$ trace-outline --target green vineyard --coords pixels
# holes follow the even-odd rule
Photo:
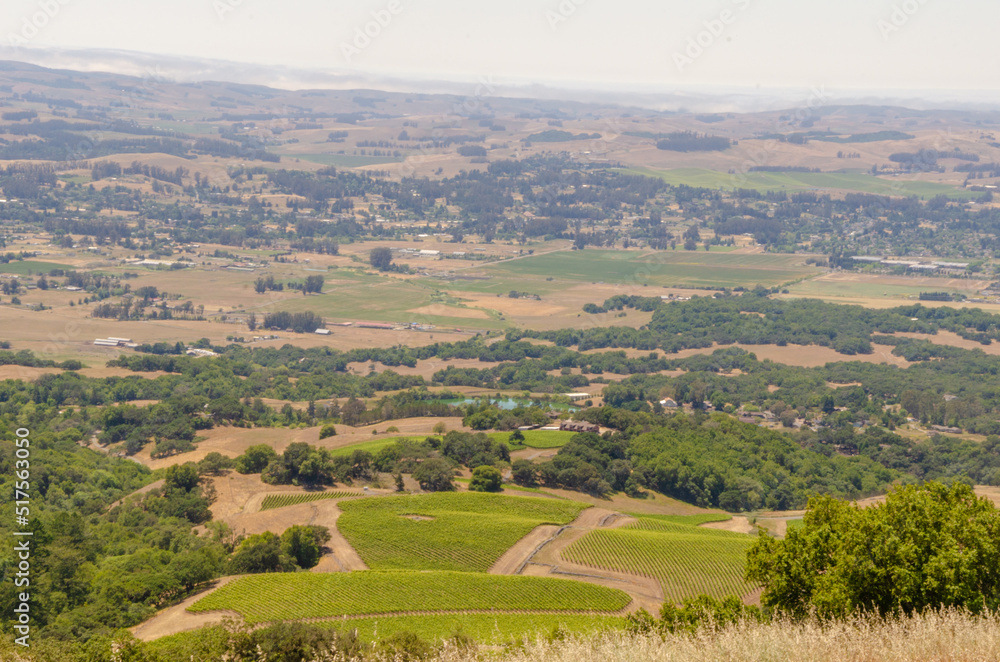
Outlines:
[[[743,596],[756,588],[743,579],[743,570],[746,553],[753,540],[752,536],[648,518],[640,518],[635,522],[619,529],[592,531],[562,551],[562,557],[569,561],[607,570],[637,573],[656,579],[660,583],[666,601],[678,603],[685,598],[704,593],[718,598],[731,594]]]
[[[533,640],[537,637],[550,635],[556,629],[566,633],[584,634],[604,630],[615,630],[625,627],[625,619],[620,616],[585,614],[559,613],[555,614],[459,614],[354,618],[330,623],[332,627],[346,629],[357,629],[359,637],[364,640],[389,637],[400,632],[412,632],[425,639],[436,642],[447,639],[459,632],[485,645],[517,643],[526,639]]]
[[[486,571],[508,549],[537,526],[544,524],[566,525],[590,505],[561,500],[474,493],[437,493],[424,495],[352,500],[339,505],[343,511],[336,526],[370,568],[378,570],[427,570]]]
[[[262,511],[321,500],[363,496],[363,493],[342,491],[333,491],[331,492],[305,493],[281,494],[273,494],[266,496],[262,502],[260,510]]]
[[[436,643],[452,638],[457,633],[470,637],[483,645],[509,645],[550,635],[556,630],[569,634],[587,634],[602,631],[612,631],[624,628],[625,620],[622,616],[599,614],[580,614],[564,612],[551,614],[499,613],[457,613],[396,616],[388,615],[340,618],[317,622],[321,626],[347,633],[356,630],[358,638],[364,641],[374,641],[387,638],[402,632],[413,633],[425,640]],[[193,640],[206,636],[210,628],[165,636],[149,643],[150,648],[164,660],[187,660]]]
[[[277,573],[242,577],[220,588],[187,608],[192,612],[227,610],[237,611],[248,623],[355,615],[371,615],[419,611],[472,611],[615,612],[624,609],[632,600],[627,594],[616,589],[562,579],[452,572],[396,572],[362,571],[347,573]]]

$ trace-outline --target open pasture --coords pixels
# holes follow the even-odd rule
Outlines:
[[[328,288],[323,295],[285,299],[269,309],[293,312],[313,311],[328,320],[357,320],[407,324],[413,322],[456,328],[503,329],[505,324],[481,310],[463,307],[455,302],[441,300],[442,296],[433,289],[417,282],[398,279],[378,278],[371,281]]]
[[[399,613],[404,612],[478,611],[491,612],[518,611],[563,612],[616,612],[629,605],[631,598],[622,591],[568,580],[455,572],[395,572],[362,571],[347,573],[278,573],[249,576],[230,582],[188,607],[194,613],[228,609],[238,613],[250,624],[285,620]]]
[[[65,264],[31,260],[15,260],[7,263],[0,263],[0,274],[7,275],[16,275],[21,276],[30,275],[47,274],[54,269],[69,269],[73,268]]]
[[[631,251],[586,250],[570,252],[558,252],[516,260],[483,268],[483,273],[526,278],[551,278],[555,280],[624,284],[629,285],[722,287],[753,286],[758,284],[770,287],[808,276],[820,273],[818,269],[805,265],[805,257],[797,255],[730,253],[680,250],[651,252]],[[645,295],[652,296],[660,294],[653,289]]]
[[[635,573],[656,579],[660,583],[665,600],[676,603],[703,593],[716,597],[723,597],[730,594],[745,595],[755,588],[743,580],[743,566],[746,552],[753,540],[752,536],[698,527],[673,521],[642,517],[635,522],[620,528],[594,530],[562,551],[562,557],[569,561],[606,570]]]
[[[589,505],[569,501],[462,492],[389,497],[341,502],[340,507],[343,513],[338,521],[338,528],[370,568],[377,570],[446,570],[486,572],[504,552],[537,526],[544,524],[564,525],[570,522]]]
[[[923,276],[897,276],[844,272],[827,274],[800,282],[789,287],[789,296],[817,298],[842,303],[870,301],[875,308],[902,305],[904,300],[915,301],[921,292],[950,292],[974,296],[990,282],[981,280],[939,278]],[[919,302],[925,305],[940,305],[940,302]]]

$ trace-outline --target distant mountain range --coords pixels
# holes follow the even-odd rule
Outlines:
[[[4,46],[0,48],[0,60],[17,61],[49,68],[82,72],[103,72],[182,83],[220,81],[290,90],[376,90],[390,92],[456,95],[462,97],[514,98],[577,102],[640,108],[663,112],[721,113],[726,112],[760,112],[815,105],[818,98],[825,104],[885,106],[899,106],[919,110],[940,109],[989,111],[1000,110],[1000,94],[997,90],[971,91],[928,90],[907,92],[896,90],[885,92],[866,90],[689,87],[683,88],[615,89],[605,85],[571,82],[555,85],[499,79],[461,80],[420,79],[376,75],[360,71],[305,69],[115,50],[19,48]]]

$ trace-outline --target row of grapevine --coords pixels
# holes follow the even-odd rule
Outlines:
[[[475,493],[437,493],[417,496],[399,496],[348,501],[341,504],[342,514],[338,520],[337,527],[370,568],[378,570],[427,570],[486,571],[503,553],[534,528],[542,524],[565,524],[573,520],[587,505],[569,501]]]
[[[654,578],[660,583],[666,600],[676,603],[702,593],[718,597],[731,594],[744,595],[755,588],[743,579],[743,569],[746,553],[753,539],[746,535],[644,518],[619,529],[593,531],[563,550],[562,557],[569,561],[607,570],[630,572]]]
[[[234,610],[250,624],[284,619],[298,619],[424,611],[461,611],[466,610],[568,612],[617,612],[630,603],[631,597],[619,590],[575,581],[547,578],[451,572],[396,572],[363,571],[348,573],[279,573],[247,576],[225,585],[189,607],[189,611]]]
[[[342,491],[333,491],[329,492],[307,493],[275,494],[267,495],[262,502],[260,510],[262,511],[294,505],[321,500],[363,496],[362,493]]]

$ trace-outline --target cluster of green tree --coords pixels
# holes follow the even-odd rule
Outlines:
[[[341,358],[312,352],[308,359],[290,345],[284,346],[305,360],[298,364],[274,359],[288,355],[284,351],[253,353],[262,363],[251,359],[251,351],[235,344],[236,351],[227,351],[224,356],[199,359],[187,356],[123,354],[108,364],[142,372],[161,371],[172,373],[152,379],[133,377],[85,380],[84,384],[94,388],[100,402],[166,398],[180,382],[190,385],[192,393],[218,399],[229,397],[235,399],[260,398],[264,397],[294,401],[312,401],[337,397],[373,397],[379,392],[404,390],[427,385],[421,376],[402,376],[390,371],[360,376],[335,368]],[[430,397],[424,390],[408,394],[400,394],[398,399],[381,403],[396,408],[410,401],[420,401],[424,416],[449,414],[431,412],[452,411],[436,409],[434,401],[442,395]],[[61,376],[61,388],[86,388],[75,384],[69,387],[69,376]],[[379,419],[374,414],[370,422]]]
[[[289,241],[289,247],[294,251],[308,253],[314,253],[330,255],[335,255],[339,254],[339,243],[335,240],[328,237],[318,239],[308,236],[300,239]]]
[[[39,198],[56,184],[55,170],[52,166],[11,164],[0,170],[0,185],[7,197],[30,200],[35,200]]]
[[[288,285],[289,289],[302,291],[305,294],[315,293],[318,294],[322,293],[325,280],[323,276],[319,275],[307,276],[303,282],[290,282]]]
[[[314,447],[302,442],[293,442],[279,456],[270,445],[253,445],[234,460],[234,469],[241,474],[261,474],[261,480],[268,484],[319,485],[330,485],[336,482],[350,483],[354,480],[372,478],[372,455],[366,451],[359,450],[350,455],[332,456],[328,450]]]
[[[663,150],[684,152],[701,151],[724,151],[732,145],[731,141],[727,138],[709,135],[704,135],[688,131],[669,133],[657,140],[656,145],[658,149]]]
[[[563,347],[576,345],[581,350],[610,347],[644,349],[660,348],[670,352],[719,344],[822,345],[844,354],[871,354],[874,335],[906,332],[935,334],[940,330],[952,331],[965,338],[989,344],[992,339],[1000,339],[1000,316],[975,308],[927,307],[917,304],[882,310],[835,304],[809,299],[778,300],[767,298],[768,290],[759,287],[742,296],[695,297],[685,302],[665,302],[646,297],[616,297],[605,302],[603,306],[587,308],[587,312],[617,310],[627,307],[654,312],[652,322],[640,329],[625,327],[603,327],[584,330],[526,331],[507,336],[514,339],[529,337],[550,340]]]
[[[436,458],[445,458],[449,463],[449,468],[464,466],[471,469],[481,466],[499,466],[510,461],[510,452],[507,443],[492,440],[489,436],[483,433],[469,433],[458,431],[450,431],[441,438],[428,436],[424,441],[405,439],[400,440],[376,452],[371,460],[375,470],[385,473],[414,473],[425,461]]]
[[[952,151],[929,149],[922,149],[916,152],[900,152],[890,154],[889,160],[895,163],[899,163],[904,170],[911,171],[923,172],[932,171],[944,172],[943,167],[938,164],[938,159],[955,159],[973,162],[977,162],[981,159],[976,153],[962,152],[957,147]]]
[[[570,444],[560,450],[550,464],[536,467],[541,481],[600,494],[616,489],[638,494],[640,486],[704,507],[718,507],[734,512],[762,508],[789,509],[803,506],[811,493],[823,493],[850,499],[877,494],[901,475],[865,457],[829,456],[804,448],[787,436],[719,414],[669,417],[632,414],[606,406],[603,410],[592,410],[591,417],[611,422],[620,431],[600,437],[592,434],[575,435]]]
[[[192,152],[225,158],[234,158],[275,163],[280,162],[280,156],[267,151],[264,146],[246,141],[232,142],[225,140],[206,138],[201,138],[194,142]]]
[[[629,445],[626,437],[622,435],[610,435],[602,436],[592,433],[581,433],[573,436],[569,442],[559,450],[553,459],[540,463],[534,463],[528,460],[516,460],[512,466],[512,477],[515,483],[532,486],[540,482],[544,485],[582,491],[600,497],[615,491],[623,491],[633,497],[643,496],[633,472],[633,466],[628,457]]]
[[[202,314],[204,306],[195,306],[190,300],[170,308],[165,300],[157,305],[150,305],[148,300],[140,298],[124,299],[119,303],[107,302],[101,303],[91,308],[91,317],[103,319],[112,319],[120,321],[132,320],[177,319],[200,321],[205,319]]]
[[[312,333],[324,325],[322,318],[312,311],[308,311],[297,313],[292,313],[284,311],[278,311],[265,314],[262,326],[269,329],[285,330],[289,329],[297,333]]]
[[[331,200],[365,195],[366,193],[383,192],[394,187],[390,184],[374,178],[367,174],[347,171],[338,171],[331,168],[322,170],[315,175],[306,172],[281,170],[269,172],[267,176],[268,182],[280,191],[306,198],[317,211],[326,208]]]
[[[105,446],[122,442],[126,454],[133,455],[141,450],[152,440],[157,440],[154,454],[161,457],[179,452],[192,451],[197,430],[207,429],[213,426],[212,420],[204,416],[206,404],[199,398],[193,397],[155,404],[148,407],[138,407],[127,404],[108,407],[103,410],[101,418],[102,431],[99,437],[100,443]]]
[[[550,421],[547,415],[547,409],[539,406],[517,404],[514,408],[505,409],[493,404],[487,399],[471,403],[459,409],[463,412],[463,424],[475,430],[513,430],[523,426],[536,426],[544,424]]]
[[[122,173],[128,175],[142,175],[156,180],[163,181],[179,186],[183,186],[183,181],[189,174],[189,170],[179,165],[173,172],[159,166],[144,164],[135,160],[131,165],[123,169]]]
[[[80,361],[73,359],[62,362],[57,362],[50,359],[41,359],[36,356],[29,350],[22,350],[15,352],[7,350],[10,346],[9,341],[5,341],[7,345],[0,347],[0,365],[15,365],[29,367],[53,367],[68,370],[77,370],[83,367]]]
[[[849,453],[856,453],[869,458],[888,468],[911,475],[920,480],[959,481],[980,485],[1000,485],[1000,436],[991,435],[981,442],[934,434],[927,441],[916,443],[878,426],[871,426],[862,433],[856,432],[853,427],[825,428],[816,433],[809,431],[795,437],[804,447],[811,447],[823,452],[821,444]]]
[[[487,152],[486,148],[480,145],[460,145],[457,150],[458,154],[465,157],[478,157],[482,158],[487,156]]]
[[[701,408],[707,403],[719,410],[769,411],[789,429],[798,418],[809,422],[795,438],[823,453],[862,454],[888,467],[922,478],[966,477],[980,484],[1000,484],[996,470],[1000,463],[991,441],[983,444],[938,436],[919,445],[890,432],[910,415],[929,425],[948,425],[988,435],[1000,435],[994,394],[1000,385],[991,374],[995,364],[979,352],[922,343],[951,356],[953,361],[926,361],[904,369],[860,362],[838,363],[816,368],[804,368],[756,360],[753,355],[734,347],[670,363],[685,374],[675,377],[664,375],[637,375],[605,387],[604,400],[609,406],[632,411],[659,411],[658,400],[666,397]],[[970,384],[966,374],[984,375]],[[808,425],[818,427],[814,433]]]
[[[120,154],[144,154],[163,153],[181,157],[188,157],[188,148],[185,142],[170,138],[128,139],[110,139],[93,141],[81,134],[62,130],[50,130],[45,132],[44,140],[23,140],[0,145],[0,153],[4,160],[20,160],[71,161],[80,159],[97,158]]]
[[[292,572],[311,568],[316,566],[322,554],[323,545],[330,540],[330,531],[325,527],[314,525],[293,525],[284,531],[280,536],[268,531],[261,534],[253,534],[243,539],[235,548],[226,566],[226,573],[231,574],[250,574],[276,572]]]
[[[891,491],[885,502],[865,509],[824,495],[811,498],[802,528],[790,528],[782,541],[762,535],[748,553],[746,577],[764,587],[761,603],[774,612],[800,618],[813,613],[825,618],[844,618],[858,612],[883,615],[920,613],[925,610],[955,607],[978,613],[1000,609],[1000,524],[1000,513],[988,499],[977,497],[970,487],[959,482],[950,487],[933,482],[920,487],[908,486]]]
[[[0,116],[4,121],[18,122],[19,121],[26,121],[36,119],[38,115],[37,111],[31,110],[27,110],[23,111],[10,111],[2,113]]]

